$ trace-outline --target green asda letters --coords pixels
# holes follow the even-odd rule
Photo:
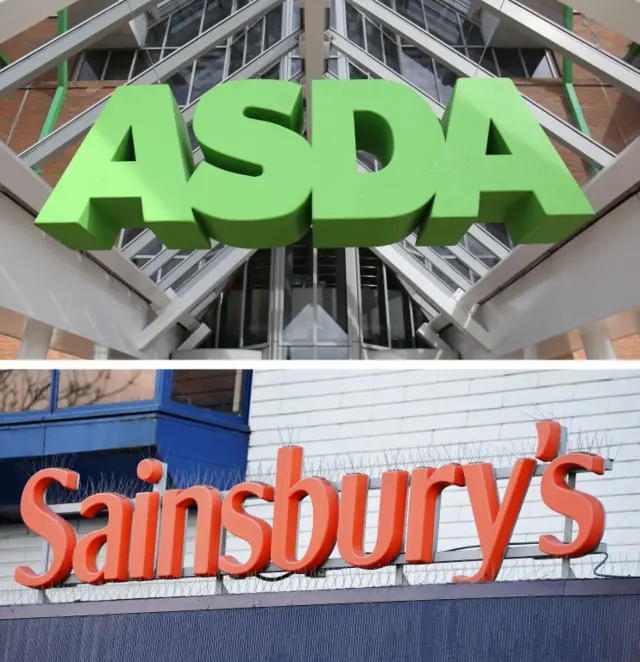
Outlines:
[[[121,228],[150,228],[169,249],[208,248],[210,236],[227,245],[249,248],[267,248],[295,243],[312,227],[314,244],[319,247],[378,246],[394,243],[417,230],[419,245],[452,245],[458,243],[471,224],[478,222],[505,223],[517,244],[556,243],[588,221],[594,211],[510,79],[459,79],[443,120],[439,121],[423,97],[407,86],[383,80],[313,81],[311,144],[301,135],[304,127],[302,86],[284,81],[251,80],[219,84],[199,99],[192,126],[204,158],[195,166],[187,129],[168,85],[124,86],[116,89],[39,214],[36,225],[69,247],[78,250],[111,249]],[[384,166],[377,172],[358,172],[356,150],[373,153]]]

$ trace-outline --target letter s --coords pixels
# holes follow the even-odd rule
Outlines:
[[[15,572],[15,581],[30,588],[46,589],[64,582],[71,574],[73,553],[76,543],[76,535],[72,526],[62,518],[51,511],[46,505],[45,496],[48,487],[55,482],[70,490],[77,491],[79,483],[79,473],[62,469],[46,469],[38,472],[29,479],[22,494],[20,508],[22,518],[26,526],[36,534],[46,539],[51,546],[51,566],[43,575],[37,575],[27,566],[19,566]]]
[[[539,547],[542,552],[557,557],[575,558],[588,554],[594,550],[600,542],[604,533],[605,513],[601,502],[594,497],[571,488],[565,483],[565,477],[571,470],[582,469],[600,475],[604,474],[604,461],[603,457],[582,453],[571,453],[555,459],[544,472],[541,482],[541,495],[544,502],[551,510],[577,521],[578,533],[572,543],[563,543],[552,535],[544,535],[539,538]]]

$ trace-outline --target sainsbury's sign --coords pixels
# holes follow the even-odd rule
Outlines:
[[[107,512],[107,525],[78,539],[74,527],[46,505],[47,488],[55,482],[70,490],[78,490],[79,474],[65,469],[43,469],[30,478],[21,498],[21,515],[27,527],[47,541],[51,549],[50,566],[42,575],[23,565],[15,570],[16,582],[39,590],[62,584],[74,573],[79,582],[95,584],[133,580],[174,579],[182,577],[187,508],[197,506],[193,575],[211,578],[223,573],[242,578],[261,572],[271,563],[290,573],[309,573],[325,564],[336,546],[343,561],[356,568],[375,569],[392,564],[404,548],[406,564],[433,564],[440,495],[448,486],[467,487],[482,554],[481,566],[475,575],[453,577],[454,583],[496,580],[539,459],[546,463],[540,482],[540,495],[546,507],[577,522],[577,535],[566,543],[547,533],[538,537],[539,552],[553,557],[574,558],[594,552],[604,535],[605,511],[600,501],[567,485],[566,476],[578,470],[603,475],[606,461],[600,456],[583,453],[558,454],[561,427],[554,421],[537,422],[538,444],[535,457],[516,460],[502,501],[499,496],[494,471],[491,463],[453,464],[382,473],[377,536],[373,550],[366,552],[363,545],[369,477],[363,473],[343,476],[339,492],[333,484],[322,478],[302,476],[302,447],[285,447],[278,450],[275,485],[253,482],[239,483],[223,496],[213,487],[195,486],[182,490],[138,493],[133,500],[117,494],[95,494],[81,501],[80,514],[88,519]],[[310,499],[314,522],[306,552],[298,557],[298,523],[301,500]],[[222,529],[248,543],[250,555],[244,562],[221,550]],[[158,460],[143,460],[138,466],[138,478],[153,485],[162,479],[163,466]],[[274,504],[272,525],[246,511],[243,504],[250,498]],[[104,563],[98,568],[98,554],[105,547]]]
[[[515,244],[548,244],[564,239],[591,218],[594,211],[511,79],[459,79],[441,121],[423,96],[407,85],[383,80],[313,80],[307,137],[302,89],[297,83],[269,80],[247,80],[219,84],[199,98],[193,119],[193,132],[203,158],[196,165],[186,125],[168,85],[124,86],[115,90],[36,219],[37,226],[71,248],[79,250],[111,249],[122,228],[149,228],[170,249],[208,249],[212,238],[229,246],[257,249],[289,245],[299,240],[311,229],[316,247],[382,246],[397,243],[415,231],[418,245],[456,245],[474,222],[505,223]],[[376,172],[357,172],[357,149],[375,155],[383,166]]]

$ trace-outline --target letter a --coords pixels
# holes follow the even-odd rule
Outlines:
[[[514,84],[510,79],[459,79],[442,121],[446,135],[445,159],[438,177],[438,188],[430,216],[419,235],[417,245],[456,245],[474,222],[505,223],[515,244],[541,244],[558,242],[587,222],[593,214],[593,209]]]
[[[198,226],[190,207],[186,185],[194,166],[187,129],[168,85],[124,86],[116,89],[39,214],[36,225],[70,248],[78,250],[111,250],[121,228],[150,228],[168,249],[208,248],[210,244],[207,233]]]

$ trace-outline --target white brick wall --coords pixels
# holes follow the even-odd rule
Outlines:
[[[579,476],[577,485],[603,501],[607,514],[605,541],[609,546],[609,559],[599,571],[620,574],[640,574],[640,371],[563,370],[521,371],[493,370],[392,370],[263,371],[254,373],[249,460],[249,474],[272,476],[278,446],[292,442],[304,447],[307,473],[327,476],[336,481],[344,473],[360,469],[376,477],[387,468],[408,468],[428,464],[436,467],[449,461],[492,461],[497,466],[511,466],[517,457],[532,456],[536,446],[535,421],[550,417],[568,427],[569,448],[589,450],[615,459],[613,471],[603,476]],[[448,488],[443,495],[439,549],[478,544],[466,489]],[[547,509],[539,498],[539,478],[531,486],[513,540],[535,542],[542,533],[562,534],[564,520]],[[519,562],[506,563],[506,579],[521,576],[557,576],[558,562]],[[369,544],[375,543],[377,495],[371,495],[366,539]],[[599,557],[574,562],[576,575],[591,576]],[[301,523],[301,544],[311,523],[303,516]],[[447,579],[452,569],[445,569],[433,578]]]
[[[319,370],[258,370],[254,371],[248,475],[272,481],[278,447],[291,442],[305,447],[305,472],[338,481],[344,473],[360,470],[377,477],[386,469],[486,460],[498,467],[511,467],[517,457],[532,456],[536,446],[535,421],[553,417],[568,428],[570,449],[589,450],[615,459],[613,471],[603,476],[579,476],[578,486],[601,499],[607,512],[605,541],[609,546],[609,559],[599,571],[616,574],[640,574],[640,370],[544,370],[531,372],[498,370]],[[40,541],[18,525],[0,526],[0,603],[35,600],[34,592],[21,591],[11,580],[15,566],[27,561],[35,567],[42,556]],[[439,550],[478,544],[466,489],[446,488],[442,501]],[[332,575],[326,580],[296,578],[266,585],[258,580],[226,583],[232,592],[382,584],[393,581],[393,569],[375,573],[347,572]],[[212,582],[185,582],[150,586],[75,589],[51,592],[51,599],[103,599],[107,597],[211,592]],[[564,520],[547,509],[539,498],[539,479],[533,479],[513,540],[535,542],[541,533],[562,534]],[[502,579],[559,576],[558,561],[509,561],[503,567]],[[412,568],[405,571],[410,582],[449,581],[453,574],[473,573],[479,564],[451,567]],[[378,494],[370,493],[365,541],[368,547],[375,542]],[[577,576],[592,576],[600,556],[571,563]],[[310,508],[304,503],[300,524],[300,547],[305,547],[311,527]],[[242,559],[246,552],[241,542],[230,537],[227,549]],[[252,512],[269,521],[271,504],[253,505]],[[186,565],[192,564],[194,521],[190,521]],[[100,524],[83,521],[81,531]]]

